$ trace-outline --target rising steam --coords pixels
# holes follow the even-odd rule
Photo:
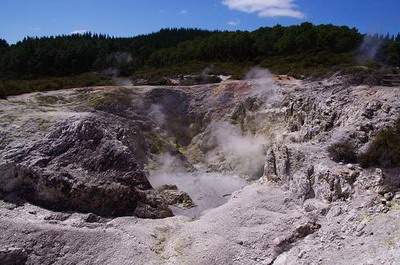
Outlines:
[[[217,207],[225,203],[233,192],[241,189],[247,184],[245,180],[236,175],[230,174],[225,174],[214,172],[212,173],[200,171],[188,171],[181,160],[167,153],[159,156],[157,160],[159,167],[155,170],[150,172],[149,180],[154,187],[159,187],[166,184],[173,184],[177,186],[179,190],[183,191],[189,194],[189,195],[195,203],[196,207],[184,210],[178,208],[172,207],[173,212],[176,214],[183,214],[190,217],[199,217],[201,213],[208,209]]]
[[[373,36],[366,35],[359,49],[359,53],[358,60],[363,63],[366,61],[370,60],[374,60],[376,57],[380,48],[381,48],[383,44],[383,40]]]
[[[165,124],[166,120],[166,116],[163,111],[163,107],[161,105],[157,104],[152,104],[150,107],[148,115],[159,127],[161,127]]]
[[[195,217],[207,209],[216,207],[226,202],[232,192],[240,189],[247,184],[246,180],[255,180],[262,176],[265,162],[265,155],[267,140],[263,137],[242,132],[240,128],[228,122],[220,121],[209,124],[207,128],[195,141],[200,147],[204,164],[196,170],[180,157],[167,153],[159,155],[156,160],[157,168],[150,171],[149,181],[155,188],[165,184],[174,184],[181,190],[188,193],[198,206],[181,212],[175,208],[175,213]],[[256,97],[266,104],[272,105],[280,103],[283,98],[281,88],[276,85],[270,72],[260,68],[254,68],[246,75],[246,79],[250,84],[252,88],[248,94],[249,97]],[[165,115],[162,106],[155,104],[149,108],[148,115],[159,127],[166,126]]]
[[[269,70],[257,67],[255,67],[246,74],[245,79],[252,85],[252,89],[249,95],[255,97],[257,97],[264,101],[268,105],[274,105],[282,101],[283,96],[282,95],[282,91],[280,87],[275,84],[273,77]]]
[[[239,128],[227,122],[219,122],[210,124],[211,137],[215,139],[216,147],[206,155],[209,163],[214,163],[222,157],[225,163],[235,172],[250,179],[256,179],[262,175],[262,170],[265,160],[265,146],[266,140],[260,136],[248,135],[244,135]]]

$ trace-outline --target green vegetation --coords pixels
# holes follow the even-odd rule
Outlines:
[[[319,52],[299,53],[299,54],[287,56],[278,56],[267,58],[261,62],[260,66],[268,69],[277,74],[286,74],[294,76],[298,78],[302,76],[310,76],[319,77],[337,71],[344,69],[347,67],[354,65],[354,56],[351,52],[345,53],[335,53],[328,51],[321,51]]]
[[[364,167],[369,167],[373,166],[389,168],[394,167],[400,167],[400,118],[394,125],[385,129],[378,133],[378,134],[372,142],[365,153],[360,154],[359,159],[360,164]]]
[[[131,38],[116,38],[103,35],[92,34],[74,35],[66,35],[54,37],[32,38],[26,38],[22,41],[10,46],[4,45],[0,54],[0,79],[30,79],[47,77],[76,75],[88,72],[104,70],[110,68],[117,68],[124,74],[131,74],[132,71],[142,67],[146,64],[146,60],[156,51],[161,49],[176,46],[179,42],[205,37],[213,33],[212,32],[193,29],[167,29],[153,34],[139,36]]]
[[[175,47],[161,49],[153,53],[148,59],[148,63],[155,66],[159,66],[173,65],[180,62],[196,60],[204,61],[239,62],[246,61],[259,62],[266,58],[273,56],[286,56],[304,53],[324,51],[336,53],[340,53],[353,51],[361,44],[363,37],[356,29],[351,29],[347,27],[338,27],[330,25],[325,25],[315,26],[309,23],[304,23],[298,26],[292,26],[288,27],[276,26],[272,28],[261,28],[252,32],[221,32],[215,33],[205,38],[188,41],[181,43]]]
[[[165,76],[199,73],[209,66],[214,64],[214,72],[220,74],[228,74],[241,78],[250,67],[257,65],[270,68],[273,72],[298,76],[305,75],[319,76],[335,71],[361,64],[369,67],[372,60],[377,65],[400,66],[400,36],[366,36],[359,33],[357,29],[344,26],[324,25],[314,25],[310,23],[304,23],[300,25],[285,27],[279,25],[272,27],[263,27],[254,31],[209,31],[197,29],[164,29],[155,33],[128,38],[117,38],[99,34],[66,35],[54,37],[26,38],[22,41],[9,46],[4,40],[0,40],[0,80],[2,80],[1,92],[3,96],[33,91],[71,87],[67,81],[53,78],[74,79],[79,75],[90,72],[101,72],[107,70],[117,70],[120,75],[138,78],[155,79]],[[26,81],[38,79],[47,81]],[[92,82],[97,85],[105,82]],[[371,54],[370,50],[377,51]],[[6,87],[4,82],[8,82]]]
[[[84,74],[65,77],[55,77],[39,79],[31,80],[0,80],[0,98],[4,98],[8,96],[22,94],[22,93],[37,92],[56,90],[72,88],[101,85],[112,85],[113,83],[111,79],[107,77],[98,74],[92,73],[88,73]]]
[[[333,144],[329,146],[327,150],[330,156],[335,162],[354,163],[357,161],[357,156],[356,149],[354,145],[351,141],[347,140],[343,140]]]

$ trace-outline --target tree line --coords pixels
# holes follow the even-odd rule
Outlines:
[[[120,38],[99,34],[66,35],[51,37],[28,37],[18,43],[10,45],[5,41],[0,39],[0,79],[30,79],[46,77],[56,77],[73,75],[109,69],[118,69],[121,75],[128,75],[147,67],[164,67],[192,61],[215,62],[252,62],[256,63],[274,56],[287,56],[295,54],[311,54],[321,52],[336,54],[349,53],[370,56],[369,51],[373,50],[372,59],[380,63],[395,66],[400,66],[400,35],[394,36],[368,36],[368,43],[365,42],[367,38],[356,29],[345,26],[323,25],[314,25],[310,23],[304,23],[300,25],[285,27],[279,25],[272,27],[263,27],[253,31],[211,31],[196,29],[163,29],[155,33],[128,38]]]

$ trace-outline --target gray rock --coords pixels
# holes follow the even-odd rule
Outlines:
[[[55,213],[44,217],[44,220],[48,220],[63,221],[67,220],[71,215],[72,214],[62,213]]]
[[[0,121],[2,128],[0,146],[0,183],[3,196],[29,200],[13,210],[0,207],[0,242],[16,247],[29,264],[239,264],[397,264],[400,259],[398,248],[399,215],[396,199],[379,201],[382,195],[398,190],[399,184],[396,169],[365,169],[336,163],[327,156],[326,147],[341,139],[351,139],[357,152],[362,152],[379,131],[398,118],[400,110],[400,92],[399,88],[359,87],[349,86],[339,75],[320,82],[305,81],[281,82],[279,99],[271,105],[261,101],[246,100],[252,91],[248,81],[230,81],[215,85],[176,88],[144,87],[119,91],[126,99],[115,94],[115,88],[98,88],[47,93],[60,93],[71,103],[62,105],[62,97],[57,96],[58,107],[49,108],[36,103],[34,95],[25,95],[1,104]],[[206,129],[211,121],[229,121],[237,109],[239,136],[264,137],[268,151],[262,180],[233,193],[227,203],[203,213],[195,220],[180,216],[158,220],[146,220],[125,215],[154,218],[166,217],[172,215],[167,204],[189,199],[173,185],[155,191],[148,181],[146,166],[151,167],[154,155],[166,152],[185,162],[185,168],[192,163],[204,168],[226,174],[235,174],[242,161],[238,161],[232,166],[222,154],[209,155],[218,143],[212,139]],[[75,212],[71,217],[63,221],[43,219],[53,213],[51,206]],[[164,123],[159,123],[149,116],[148,108],[157,103],[165,110]],[[29,214],[31,202],[48,208],[35,207],[36,215]],[[17,117],[11,125],[6,118],[11,113]],[[114,219],[103,219],[102,215],[112,215]],[[99,97],[110,92],[113,98]],[[43,119],[39,123],[31,117]],[[88,215],[78,212],[94,212]]]
[[[327,217],[329,219],[336,217],[337,217],[342,214],[342,208],[339,206],[334,206],[336,207],[332,207],[329,211]]]
[[[161,195],[164,199],[168,205],[175,205],[179,207],[186,208],[191,208],[195,206],[194,202],[192,200],[188,194],[184,192],[174,191],[166,191],[161,194]]]
[[[0,248],[0,264],[5,265],[21,265],[26,264],[27,258],[28,256],[25,250],[21,248],[17,248],[11,247],[9,248]]]
[[[394,194],[391,192],[387,192],[389,193],[385,193],[384,196],[385,200],[390,201],[394,198]]]
[[[143,134],[142,125],[137,119],[132,120],[104,112],[100,112],[88,115],[79,115],[54,124],[43,137],[24,143],[24,139],[17,139],[23,143],[23,148],[0,150],[0,169],[3,173],[0,179],[0,190],[7,194],[15,194],[28,201],[51,209],[90,212],[105,216],[118,216],[135,214],[135,209],[139,203],[148,205],[151,212],[148,217],[144,211],[140,211],[141,217],[159,218],[173,215],[166,204],[152,201],[151,193],[155,193],[147,179],[144,167],[148,159],[149,150],[148,141]]]

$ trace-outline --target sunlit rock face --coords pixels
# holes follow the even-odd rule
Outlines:
[[[104,113],[98,113],[75,117],[73,116],[63,121],[54,123],[44,137],[31,142],[21,142],[19,148],[4,150],[1,167],[3,174],[1,180],[3,193],[16,195],[33,203],[57,210],[73,210],[83,212],[91,212],[106,216],[134,215],[139,208],[144,204],[148,206],[149,214],[141,212],[140,217],[154,217],[152,218],[171,216],[171,213],[166,205],[159,202],[152,202],[147,194],[153,192],[150,184],[147,179],[144,164],[147,160],[147,148],[144,136],[137,122]]]

